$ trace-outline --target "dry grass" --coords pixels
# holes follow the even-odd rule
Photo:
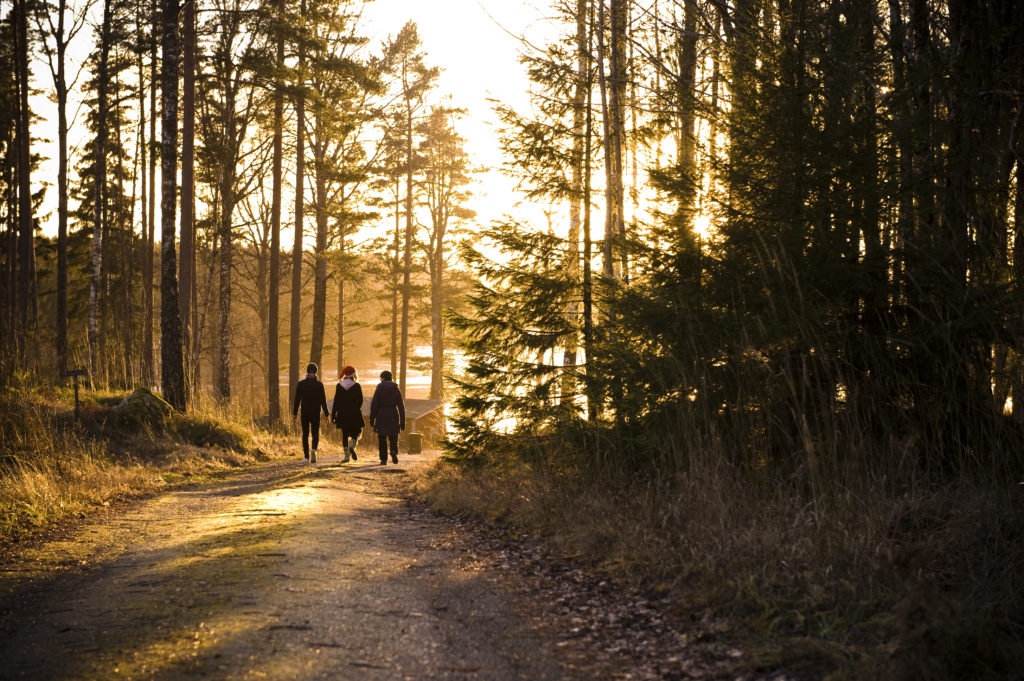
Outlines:
[[[993,490],[969,485],[891,495],[878,486],[862,485],[856,494],[848,489],[816,504],[807,502],[805,494],[781,481],[769,482],[710,462],[670,481],[608,479],[590,480],[547,466],[524,463],[497,469],[469,470],[443,464],[419,482],[419,491],[441,513],[474,515],[544,536],[564,554],[621,578],[643,582],[655,590],[673,592],[687,608],[730,616],[749,642],[748,662],[755,666],[812,667],[831,671],[833,679],[1010,679],[1024,667],[1024,633],[1019,629],[1024,612],[1024,544],[1021,540],[1024,512],[1020,489]]]
[[[80,423],[74,420],[72,397],[67,389],[8,388],[0,397],[0,541],[6,543],[35,535],[67,517],[80,517],[112,500],[150,493],[172,484],[189,481],[265,460],[281,449],[278,436],[255,429],[251,424],[230,420],[208,404],[185,415],[175,415],[166,423],[126,429],[114,417],[114,407],[125,393],[91,392],[83,394]]]

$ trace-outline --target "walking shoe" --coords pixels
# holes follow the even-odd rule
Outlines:
[[[385,465],[387,464],[387,459],[385,458],[380,460],[380,465],[384,466]]]
[[[304,457],[304,463],[309,463],[309,456],[307,453]]]
[[[393,464],[397,464],[398,462],[397,456],[393,454],[391,457],[391,459]]]
[[[356,452],[355,445],[350,446],[351,457],[353,461],[358,460],[358,458]]]
[[[313,451],[312,449],[310,461],[312,463],[316,463],[317,461],[317,452],[315,449]]]
[[[341,463],[346,463],[350,461],[350,457],[348,452],[347,449],[344,457],[341,461]]]

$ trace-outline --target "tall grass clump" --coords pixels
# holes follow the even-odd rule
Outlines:
[[[278,447],[277,435],[261,430],[239,413],[227,414],[214,403],[201,400],[187,413],[174,412],[159,396],[143,388],[130,393],[111,391],[83,391],[80,420],[75,421],[71,394],[68,388],[43,388],[26,378],[12,381],[0,394],[0,539],[12,540],[32,535],[67,517],[81,516],[114,500],[154,491],[171,483],[196,480],[200,477],[267,460]],[[139,404],[120,405],[134,394]]]
[[[0,538],[14,539],[31,534],[64,517],[80,515],[114,497],[152,488],[159,483],[158,474],[139,465],[121,462],[108,450],[104,441],[90,436],[74,422],[73,413],[54,399],[22,391],[5,390],[0,401]],[[96,407],[85,407],[86,414],[94,415]]]

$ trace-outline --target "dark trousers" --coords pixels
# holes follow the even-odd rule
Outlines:
[[[302,428],[302,442],[304,455],[308,458],[310,450],[309,443],[310,432],[312,432],[312,450],[318,449],[320,425],[320,412],[313,416],[301,415],[300,417]]]
[[[378,433],[378,438],[379,456],[382,463],[386,462],[389,449],[393,459],[397,460],[398,446],[398,433]]]
[[[350,441],[353,448],[355,447],[361,432],[361,430],[354,430],[356,431],[342,429],[342,438],[343,448],[348,448]]]

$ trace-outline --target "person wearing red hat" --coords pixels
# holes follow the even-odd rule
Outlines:
[[[336,389],[331,414],[331,419],[342,432],[342,442],[345,453],[342,463],[358,459],[356,451],[356,445],[364,425],[362,411],[363,397],[361,387],[357,380],[356,369],[349,364],[342,369]]]

